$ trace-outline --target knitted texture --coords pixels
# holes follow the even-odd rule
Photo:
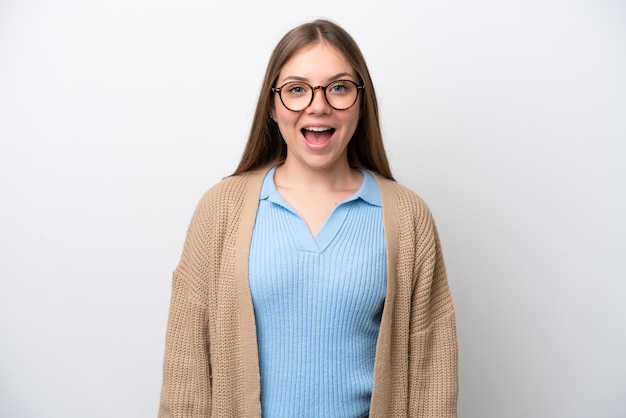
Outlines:
[[[198,204],[188,230],[182,255],[174,274],[165,352],[163,382],[159,418],[260,417],[260,377],[255,321],[248,279],[248,257],[264,169],[225,179],[206,193]],[[427,418],[456,418],[457,382],[457,348],[453,307],[448,286],[440,243],[432,217],[424,202],[411,191],[395,182],[374,175],[380,187],[383,205],[383,219],[387,251],[387,287],[376,351],[370,418],[408,417]]]
[[[321,230],[313,237],[304,221],[275,190],[272,170],[265,180],[254,229],[250,252],[249,279],[257,326],[261,379],[261,402],[264,417],[330,418],[361,417],[368,414],[372,387],[376,345],[386,288],[386,265],[384,232],[378,187],[373,177],[365,172],[363,184],[357,193],[334,208]],[[378,194],[371,204],[364,200],[374,194]],[[372,191],[364,196],[364,190]]]

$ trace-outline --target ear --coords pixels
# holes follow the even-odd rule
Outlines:
[[[273,102],[272,102],[269,107],[268,111],[268,115],[269,119],[275,121],[274,117],[275,113],[275,107]]]

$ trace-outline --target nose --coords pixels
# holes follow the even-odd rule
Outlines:
[[[330,113],[331,108],[326,99],[325,95],[324,86],[317,86],[312,89],[313,98],[310,104],[307,108],[307,112],[312,113]]]

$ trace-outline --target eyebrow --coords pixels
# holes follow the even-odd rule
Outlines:
[[[332,81],[338,80],[346,77],[346,76],[351,78],[349,79],[354,79],[355,77],[354,75],[348,72],[343,72],[336,74],[333,76],[328,78],[329,82]],[[307,82],[311,81],[307,78],[293,75],[289,75],[291,76],[284,77],[281,82],[281,84],[285,83],[291,80],[294,81],[300,81]]]

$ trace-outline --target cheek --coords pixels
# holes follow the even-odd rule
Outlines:
[[[294,118],[294,116],[292,112],[282,110],[278,109],[275,113],[274,120],[277,125],[280,132],[284,140],[290,140],[296,136],[297,136],[297,132],[295,132],[297,117]]]
[[[356,128],[361,118],[361,112],[357,109],[356,108],[354,112],[350,114],[348,118],[346,118],[346,124],[350,125],[352,129],[356,130]]]
[[[286,129],[293,128],[298,120],[300,115],[299,113],[293,112],[290,111],[281,106],[274,109],[274,119],[278,124],[281,129]]]

